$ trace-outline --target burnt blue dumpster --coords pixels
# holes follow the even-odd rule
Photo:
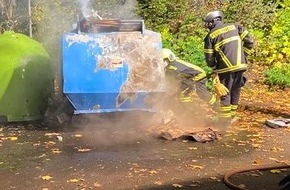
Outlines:
[[[161,95],[165,93],[165,86],[164,67],[162,57],[162,43],[160,34],[146,29],[142,20],[131,21],[125,20],[102,20],[89,23],[91,27],[89,33],[64,33],[62,37],[63,71],[63,91],[75,109],[74,114],[98,113],[119,112],[137,110],[154,111],[153,106]]]
[[[53,83],[52,76],[52,71],[50,63],[50,59],[48,54],[41,44],[25,35],[12,32],[4,32],[0,37],[0,116],[0,122],[8,122],[31,121],[41,119],[43,118],[48,105],[48,98],[51,92]]]

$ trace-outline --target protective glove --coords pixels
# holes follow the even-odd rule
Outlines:
[[[229,91],[222,83],[221,84],[218,76],[216,73],[212,75],[213,86],[216,93],[218,97],[224,96],[228,94],[229,92]]]

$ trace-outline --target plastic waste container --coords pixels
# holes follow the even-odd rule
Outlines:
[[[0,35],[0,114],[0,121],[5,122],[31,121],[41,119],[43,118],[48,105],[48,98],[50,95],[53,88],[53,78],[52,69],[50,63],[50,58],[48,54],[41,44],[25,35],[19,33],[9,32],[5,32]]]

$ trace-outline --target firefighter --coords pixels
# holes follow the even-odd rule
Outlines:
[[[182,60],[175,56],[175,54],[169,49],[163,47],[162,52],[163,59],[166,63],[165,72],[167,79],[172,81],[167,82],[171,84],[175,82],[177,77],[178,81],[178,90],[176,91],[181,91],[180,98],[182,102],[191,102],[191,93],[196,91],[198,97],[207,102],[212,108],[216,107],[217,103],[215,95],[211,94],[208,90],[206,86],[207,78],[205,71],[201,68],[195,65]]]
[[[205,58],[208,66],[212,68],[218,75],[220,82],[228,89],[228,93],[225,95],[220,97],[220,105],[218,115],[219,124],[224,127],[229,126],[235,117],[238,106],[240,95],[241,87],[243,87],[246,81],[244,74],[247,68],[247,57],[252,51],[254,43],[252,36],[241,25],[235,24],[228,24],[223,22],[224,16],[223,12],[219,11],[214,11],[208,13],[203,19],[205,26],[209,31],[204,40],[204,48]]]

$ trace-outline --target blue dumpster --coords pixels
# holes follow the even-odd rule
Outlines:
[[[74,114],[98,113],[139,110],[154,111],[153,106],[165,91],[165,84],[164,67],[162,57],[162,42],[160,34],[149,30],[144,29],[143,21],[139,22],[142,26],[137,29],[133,26],[131,31],[129,26],[137,22],[127,21],[119,22],[118,28],[112,26],[108,27],[108,22],[103,21],[97,25],[95,32],[83,33],[64,33],[62,37],[63,73],[63,92],[67,97],[75,109]],[[102,23],[105,23],[103,28]]]

